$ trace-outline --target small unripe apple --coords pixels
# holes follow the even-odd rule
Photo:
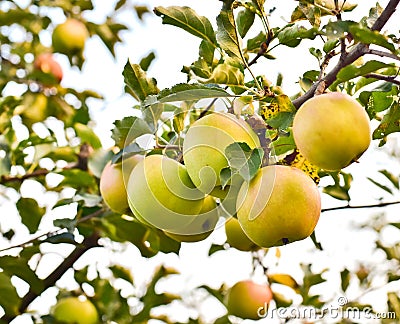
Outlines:
[[[43,53],[39,55],[38,55],[34,62],[34,68],[37,70],[52,76],[57,82],[61,81],[63,77],[63,72],[61,66],[54,58],[53,54],[49,53]]]
[[[243,280],[245,281],[240,281],[233,285],[228,292],[226,305],[228,310],[228,313],[244,319],[248,319],[257,320],[266,315],[266,309],[273,297],[270,287],[266,284],[259,284],[249,280]]]
[[[24,96],[22,116],[24,123],[30,126],[35,123],[39,122],[43,122],[49,115],[48,108],[48,99],[46,95],[42,93],[29,93]]]
[[[66,21],[56,26],[53,32],[52,37],[52,42],[53,48],[55,52],[59,52],[65,54],[76,54],[82,52],[84,48],[86,40],[89,36],[89,33],[84,23],[74,18],[67,18]]]
[[[293,123],[293,134],[295,142],[301,154],[314,165],[326,170],[340,170],[355,161],[366,151],[369,146],[371,141],[369,117],[363,107],[355,100],[347,94],[336,92],[331,92],[314,97],[305,102],[299,109],[295,116]]]
[[[261,168],[256,175],[249,183],[245,182],[240,189],[237,201],[237,216],[241,226],[246,235],[260,247],[270,247],[283,245],[306,238],[312,233],[319,219],[321,208],[321,201],[320,194],[316,185],[310,177],[302,171],[294,167],[279,165],[272,165]]]
[[[186,134],[183,145],[183,158],[189,175],[196,187],[204,193],[209,194],[217,187],[221,185],[220,176],[221,169],[228,167],[228,161],[225,152],[226,147],[235,142],[244,142],[252,149],[260,146],[259,140],[256,134],[246,122],[232,114],[214,112],[195,121],[189,128]]]
[[[236,218],[232,217],[225,222],[225,231],[227,239],[226,242],[232,247],[237,249],[241,251],[251,251],[256,250],[259,248],[254,242],[250,240],[241,227],[239,222]]]
[[[169,236],[177,241],[182,242],[196,242],[201,241],[209,237],[215,228],[219,218],[219,209],[213,196],[206,196],[204,200],[202,208],[199,214],[193,220],[193,221],[177,233],[164,232]]]
[[[73,324],[94,324],[99,323],[99,318],[97,310],[93,304],[88,300],[82,300],[77,297],[69,297],[59,300],[54,307],[52,312],[55,319],[60,322],[64,323]]]
[[[138,220],[162,230],[174,233],[180,233],[199,215],[204,203],[204,194],[197,189],[192,182],[186,170],[185,166],[172,159],[162,155],[151,155],[144,158],[133,170],[129,178],[127,188],[129,206]]]
[[[135,166],[144,158],[143,155],[136,154],[131,157],[124,159],[122,163],[112,164],[111,161],[107,163],[102,172],[100,179],[100,192],[105,202],[110,209],[121,214],[125,213],[129,210],[128,199],[126,190],[127,186],[126,187],[130,174]]]

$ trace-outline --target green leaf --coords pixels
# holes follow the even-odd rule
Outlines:
[[[395,318],[400,318],[400,298],[396,292],[389,292],[387,293],[388,303],[388,311],[390,312],[394,312],[395,316]]]
[[[244,73],[241,65],[238,65],[236,60],[229,58],[224,63],[217,65],[209,79],[204,82],[211,83],[224,84],[228,86],[240,86],[244,84]]]
[[[148,95],[156,95],[159,91],[156,84],[156,80],[148,78],[146,74],[138,64],[132,64],[128,61],[124,68],[123,74],[125,83],[131,91],[135,98],[139,101],[144,101]]]
[[[59,188],[63,188],[67,186],[77,189],[88,188],[86,189],[93,188],[97,188],[97,185],[95,177],[90,174],[86,171],[85,171],[78,169],[67,169],[57,173],[65,177],[64,178],[61,183],[56,187]]]
[[[351,275],[350,271],[346,268],[340,272],[341,280],[341,287],[343,292],[345,292],[347,289],[350,283]]]
[[[323,192],[337,199],[342,200],[350,201],[349,188],[350,190],[351,183],[353,179],[352,175],[348,173],[345,173],[341,171],[342,172],[333,173],[335,172],[328,173],[333,179],[335,184],[333,185],[329,185],[323,188]]]
[[[67,233],[63,233],[52,235],[46,238],[43,242],[54,244],[65,243],[70,244],[74,244],[74,245],[78,244],[75,240],[75,236],[70,232],[65,232]]]
[[[207,18],[203,16],[199,16],[194,10],[189,7],[185,6],[182,7],[176,6],[165,7],[159,6],[154,9],[155,14],[161,17],[163,24],[168,24],[176,26],[183,29],[191,34],[200,38],[212,44],[216,45],[215,33],[212,26],[210,22]]]
[[[142,58],[139,64],[140,66],[143,71],[147,71],[149,67],[155,58],[155,56],[154,52],[150,52],[148,55]]]
[[[203,40],[204,41],[201,41],[199,48],[199,57],[203,59],[208,65],[210,67],[212,66],[214,58],[215,47],[207,41]]]
[[[225,249],[224,245],[220,245],[216,244],[213,243],[210,247],[208,252],[208,256],[210,256],[215,253],[219,251],[225,250]]]
[[[399,124],[400,116],[400,106],[398,102],[394,102],[390,109],[389,110],[384,116],[379,126],[374,130],[373,135],[373,139],[382,139],[388,135],[395,132],[399,132],[400,130],[400,122]]]
[[[36,200],[31,198],[20,198],[16,204],[16,206],[21,217],[22,222],[28,229],[31,235],[37,231],[42,218],[46,211],[46,208],[39,207],[39,206]]]
[[[5,314],[11,316],[18,315],[19,311],[18,311],[21,300],[19,297],[15,288],[12,284],[9,276],[2,272],[0,272],[0,305],[4,310]]]
[[[231,144],[225,148],[225,154],[228,161],[229,167],[222,169],[220,175],[221,179],[221,183],[222,189],[231,182],[232,178],[238,175],[246,181],[250,181],[256,174],[261,166],[262,161],[264,153],[264,151],[260,148],[251,149],[245,142],[240,143],[236,142]]]
[[[114,128],[112,129],[112,133],[111,137],[115,142],[118,147],[122,148],[133,142],[138,137],[145,134],[149,134],[153,133],[151,129],[147,123],[143,119],[132,116],[123,118],[122,120],[116,120],[114,123]]]
[[[75,123],[74,126],[73,126],[76,132],[78,137],[81,139],[81,143],[86,143],[90,145],[93,149],[98,149],[102,147],[101,141],[91,128],[89,126],[79,123]]]
[[[277,140],[276,140],[271,143],[272,147],[272,153],[278,156],[283,154],[296,148],[296,146],[292,132],[290,132],[286,134],[280,134],[280,135]]]
[[[114,265],[109,268],[113,273],[114,277],[117,278],[123,279],[132,284],[134,282],[132,274],[130,270],[122,266],[118,265]]]
[[[158,96],[158,102],[163,103],[173,102],[180,101],[197,101],[201,99],[227,97],[233,96],[223,89],[215,85],[201,84],[188,84],[184,83],[175,85],[171,88],[162,90]]]
[[[260,33],[256,36],[247,40],[247,44],[246,48],[247,52],[256,53],[258,53],[262,44],[262,43],[266,41],[266,34],[263,32],[258,32]]]
[[[236,21],[238,32],[241,38],[244,38],[249,30],[253,24],[254,23],[255,15],[254,11],[251,10],[247,8],[244,8],[246,9],[240,11],[237,16]]]
[[[290,24],[280,30],[277,36],[280,43],[289,47],[295,47],[300,44],[301,40],[306,39],[314,39],[318,34],[318,29],[314,28],[308,29],[302,26],[301,26]]]
[[[332,39],[334,40],[328,40],[328,41],[324,43],[323,50],[325,53],[329,53],[330,52],[336,48],[337,45],[338,47],[339,41],[336,39]]]
[[[391,194],[393,194],[392,190],[388,187],[376,181],[369,177],[366,178],[375,185],[382,189],[383,190]]]
[[[389,38],[377,31],[368,28],[361,25],[354,25],[349,27],[349,30],[353,37],[355,41],[360,42],[366,44],[374,44],[386,48],[392,52],[396,52],[395,46],[389,42]]]
[[[387,170],[379,170],[379,172],[385,176],[394,186],[395,188],[400,189],[399,184],[399,176],[396,176],[392,174],[392,173]]]
[[[11,276],[15,275],[29,284],[32,290],[37,293],[41,293],[44,286],[43,281],[38,278],[34,271],[30,268],[28,264],[28,260],[24,259],[20,257],[6,256],[2,256],[4,257],[0,257],[0,267],[3,271],[4,274]]]
[[[337,82],[344,82],[352,79],[378,70],[383,68],[390,67],[391,65],[379,61],[373,60],[366,62],[365,64],[361,66],[357,66],[353,64],[345,67],[340,70],[337,76]]]
[[[223,304],[224,304],[225,295],[223,286],[219,289],[215,289],[206,285],[202,285],[197,288],[201,288],[207,291],[210,295],[214,297],[220,302]]]
[[[328,40],[337,40],[344,37],[349,33],[350,29],[351,26],[358,25],[356,22],[352,21],[343,20],[340,20],[336,21],[330,21],[325,27],[324,32],[325,34],[328,38]]]
[[[390,87],[390,91],[383,91],[386,89],[380,89],[376,91],[363,91],[360,95],[360,101],[367,107],[367,111],[370,118],[375,118],[377,112],[381,112],[387,109],[392,105],[394,100],[397,95],[398,91],[397,87],[392,85],[388,84]]]
[[[288,274],[277,273],[275,274],[269,274],[268,277],[270,283],[275,283],[283,285],[289,287],[294,290],[297,291],[299,287],[299,285],[296,281],[292,276]]]
[[[231,6],[232,5],[228,5],[228,8],[222,9],[220,13],[217,17],[217,23],[218,29],[216,37],[218,42],[221,47],[228,55],[232,57],[236,57],[237,59],[242,60],[241,43],[241,39],[237,32],[235,20]]]

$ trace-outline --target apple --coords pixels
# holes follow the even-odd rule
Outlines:
[[[189,128],[186,134],[183,145],[183,158],[189,175],[196,187],[201,191],[207,194],[211,194],[214,189],[219,191],[221,183],[220,178],[220,173],[222,169],[228,167],[228,161],[225,154],[226,147],[235,142],[246,142],[250,148],[255,148],[260,146],[259,140],[256,134],[246,122],[232,114],[224,113],[214,112],[195,121]]]
[[[331,93],[322,94],[312,98],[305,102],[299,109],[295,116],[293,123],[293,134],[295,142],[301,154],[314,165],[326,170],[339,170],[347,166],[358,159],[368,148],[371,141],[369,117],[362,106],[354,99],[347,94],[336,92],[329,92]]]
[[[133,213],[139,221],[168,232],[177,233],[182,233],[186,227],[195,220],[203,207],[205,195],[196,188],[192,182],[186,170],[185,166],[172,159],[162,155],[149,155],[144,158],[132,171],[127,184],[128,203]]]
[[[216,225],[219,218],[219,209],[213,196],[208,196],[204,198],[203,206],[200,211],[199,215],[196,216],[193,221],[177,233],[166,232],[164,233],[177,241],[182,242],[196,242],[201,241],[209,237],[215,228]]]
[[[55,81],[59,82],[62,80],[63,76],[63,72],[61,66],[54,58],[53,54],[49,53],[42,53],[37,56],[37,57],[34,62],[34,67],[35,69],[44,73],[51,76]]]
[[[60,322],[64,323],[77,324],[94,324],[99,323],[99,318],[97,310],[93,304],[89,300],[85,299],[83,300],[77,297],[68,297],[60,300],[57,303],[54,307],[52,312],[55,319]]]
[[[145,156],[137,154],[131,157],[124,159],[122,163],[112,164],[111,161],[107,163],[102,172],[100,179],[99,189],[104,201],[109,208],[114,211],[123,214],[129,211],[128,199],[126,189],[126,185],[130,174],[133,169]]]
[[[52,34],[52,42],[53,48],[55,52],[59,52],[65,54],[77,54],[83,51],[85,44],[86,40],[89,36],[89,33],[84,23],[74,18],[67,18],[66,21],[56,26]]]
[[[249,280],[244,280],[238,282],[229,289],[226,304],[229,314],[245,319],[257,320],[266,315],[266,308],[274,296],[270,288],[267,284],[259,284]]]
[[[244,232],[240,225],[239,221],[234,217],[232,217],[225,222],[226,242],[232,247],[237,249],[241,251],[250,251],[257,250],[259,247],[252,241],[248,237]]]
[[[308,175],[295,167],[279,165],[272,165],[261,168],[249,183],[244,182],[239,192],[237,203],[237,214],[238,220],[243,230],[249,238],[261,247],[269,247],[278,246],[304,239],[312,233],[319,219],[321,208],[321,201],[320,194],[316,185]]]
[[[48,99],[46,95],[40,92],[38,93],[27,93],[24,97],[23,105],[23,109],[21,114],[25,124],[29,126],[33,124],[38,122],[42,122],[49,116],[48,107]]]

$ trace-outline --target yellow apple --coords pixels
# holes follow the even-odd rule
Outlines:
[[[86,40],[89,36],[89,33],[84,23],[74,18],[67,18],[66,21],[56,26],[53,32],[52,37],[52,42],[53,48],[55,52],[59,52],[65,54],[76,54],[82,52],[84,48]]]
[[[258,246],[252,241],[248,237],[244,232],[240,225],[239,221],[235,217],[231,217],[230,219],[225,222],[225,231],[227,239],[226,242],[232,247],[237,249],[241,251],[250,251],[258,249]]]
[[[121,214],[125,213],[129,210],[128,199],[126,189],[126,185],[130,174],[134,167],[144,158],[143,155],[136,154],[131,157],[124,159],[122,163],[115,164],[111,164],[111,161],[107,163],[102,172],[100,179],[100,192],[105,202],[110,209]]]
[[[301,154],[314,165],[326,170],[340,170],[355,161],[366,151],[370,144],[371,140],[369,118],[363,107],[349,95],[337,92],[331,92],[314,97],[305,102],[299,109],[295,116],[293,123],[293,134],[295,142]]]
[[[48,108],[48,99],[46,95],[42,93],[29,93],[24,96],[22,115],[21,113],[24,123],[30,126],[35,123],[39,122],[43,122],[49,115]]]
[[[139,162],[130,175],[127,186],[128,200],[129,205],[134,215],[141,221],[147,224],[166,231],[174,233],[180,233],[199,215],[204,203],[204,194],[197,189],[192,182],[186,170],[185,166],[172,159],[162,155],[151,155],[146,157],[143,161]]]
[[[249,238],[261,247],[269,247],[278,246],[304,239],[312,233],[319,219],[321,207],[321,203],[320,194],[316,185],[310,177],[302,171],[294,167],[279,165],[272,165],[261,168],[256,175],[249,183],[245,182],[240,189],[237,201],[237,214],[238,220],[243,230]]]
[[[216,188],[217,192],[221,184],[220,177],[220,173],[222,169],[228,167],[228,161],[225,154],[226,147],[235,142],[245,142],[251,148],[255,148],[260,146],[259,140],[256,134],[246,122],[232,114],[214,112],[195,121],[189,128],[186,134],[183,145],[183,158],[189,175],[196,187],[204,193],[209,194]]]
[[[97,310],[93,304],[88,300],[82,300],[77,297],[68,297],[62,299],[58,301],[54,308],[52,312],[55,319],[60,322],[64,323],[73,324],[94,324],[99,323],[99,318]]]
[[[37,56],[37,57],[34,62],[34,67],[35,69],[51,76],[55,81],[59,82],[62,80],[63,76],[63,72],[60,64],[55,60],[53,55],[50,53],[42,53]]]
[[[194,220],[189,224],[177,233],[164,232],[164,233],[177,241],[182,242],[196,242],[201,241],[207,238],[214,230],[216,225],[219,218],[219,209],[214,198],[211,196],[206,196],[204,200],[202,208],[200,211],[199,215],[195,216]]]
[[[245,319],[257,320],[266,315],[266,309],[273,296],[270,287],[266,284],[259,284],[249,280],[244,280],[238,282],[229,289],[227,296],[227,300],[226,304],[229,314]]]

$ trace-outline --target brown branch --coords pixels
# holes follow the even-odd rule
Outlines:
[[[321,208],[321,213],[324,212],[334,211],[338,210],[349,209],[356,209],[375,208],[379,208],[388,206],[393,205],[400,204],[400,201],[396,201],[392,202],[380,203],[368,205],[358,205],[354,206],[350,205],[340,206],[322,209]]]
[[[395,80],[396,76],[388,76],[372,73],[370,73],[363,76],[366,78],[373,78],[379,80],[386,81],[400,86],[400,80]]]
[[[392,53],[378,50],[374,49],[368,49],[368,51],[364,54],[369,54],[376,55],[382,57],[386,57],[394,59],[400,61],[400,57]]]
[[[82,243],[77,246],[72,252],[48,277],[43,280],[43,288],[39,291],[33,291],[31,288],[28,292],[22,299],[21,303],[19,307],[19,311],[21,314],[25,312],[29,305],[47,289],[54,286],[59,279],[64,275],[67,270],[71,268],[78,259],[86,252],[90,249],[99,246],[98,242],[99,236],[96,232],[90,236],[85,238]],[[17,316],[13,315],[8,317],[4,316],[0,319],[10,322]]]
[[[298,108],[306,101],[312,97],[313,97],[315,92],[318,87],[320,82],[325,82],[327,88],[336,80],[337,75],[342,68],[351,64],[359,58],[364,55],[369,53],[369,45],[360,43],[355,46],[355,48],[345,55],[342,60],[339,60],[338,64],[322,79],[314,83],[308,91],[303,95],[293,101],[294,106]],[[371,29],[372,30],[380,31],[395,11],[398,4],[399,4],[400,0],[390,0],[388,4],[381,14],[375,22]]]

